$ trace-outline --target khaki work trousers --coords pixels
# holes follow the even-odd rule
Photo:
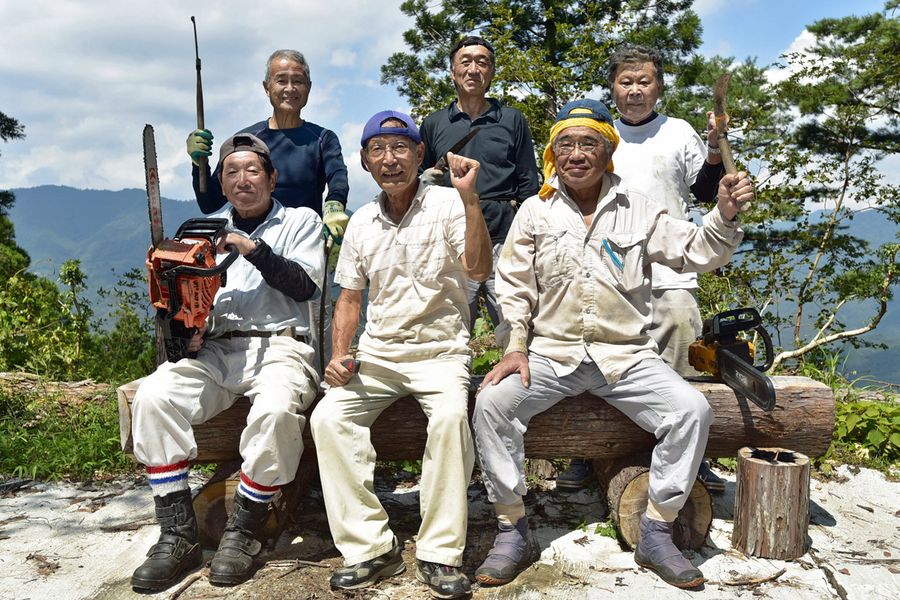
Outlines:
[[[370,437],[370,427],[381,413],[399,398],[409,395],[415,396],[428,419],[426,448],[422,461],[420,492],[421,525],[418,533],[416,557],[420,560],[461,567],[467,527],[467,488],[474,464],[474,449],[468,417],[469,366],[463,358],[445,358],[395,364],[359,353],[360,370],[345,386],[330,389],[316,407],[310,420],[311,431],[315,441],[325,504],[332,537],[348,566],[388,553],[392,546],[394,535],[389,526],[387,514],[374,492],[374,472],[376,456]]]

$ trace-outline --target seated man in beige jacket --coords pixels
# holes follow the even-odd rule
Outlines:
[[[651,322],[651,264],[662,263],[680,272],[709,271],[726,263],[743,236],[735,217],[754,194],[746,173],[724,176],[719,185],[717,206],[705,217],[703,228],[668,215],[665,209],[629,190],[613,172],[612,156],[619,140],[608,109],[600,102],[587,99],[570,102],[559,113],[544,154],[545,183],[538,195],[527,200],[517,214],[499,259],[496,276],[498,297],[504,319],[497,332],[505,357],[486,377],[476,403],[474,426],[477,451],[489,497],[496,507],[499,531],[492,549],[475,574],[481,584],[501,584],[510,581],[529,558],[525,512],[524,437],[529,420],[565,398],[587,391],[604,399],[659,439],[651,457],[649,505],[641,520],[641,534],[634,560],[677,587],[701,586],[705,578],[672,543],[672,525],[696,478],[713,415],[705,398],[662,361],[648,332]]]

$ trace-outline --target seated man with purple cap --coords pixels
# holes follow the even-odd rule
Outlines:
[[[241,466],[240,481],[218,550],[210,563],[209,582],[215,585],[235,585],[251,577],[261,543],[257,538],[267,520],[269,503],[280,487],[294,480],[302,451],[303,411],[311,405],[319,386],[316,350],[310,343],[309,302],[318,298],[325,265],[321,220],[310,208],[285,208],[271,196],[277,177],[267,145],[251,134],[239,133],[221,146],[219,165],[220,183],[231,206],[214,216],[228,220],[229,230],[218,242],[221,261],[227,254],[226,247],[235,247],[241,255],[227,270],[227,284],[218,290],[206,329],[196,333],[187,349],[197,356],[163,364],[140,384],[133,403],[134,456],[146,466],[161,531],[159,541],[148,551],[148,558],[131,576],[134,589],[155,592],[173,585],[186,572],[201,565],[203,559],[187,476],[189,461],[198,455],[192,426],[206,421],[232,406],[239,397],[247,396],[252,404],[240,441]]]
[[[524,437],[530,419],[565,398],[588,392],[616,407],[658,440],[651,459],[648,507],[641,520],[635,561],[674,586],[686,588],[702,585],[705,577],[675,547],[672,537],[673,522],[685,502],[699,468],[713,416],[705,397],[662,361],[648,332],[651,322],[651,264],[662,263],[679,272],[705,272],[726,264],[743,236],[736,217],[754,196],[747,174],[725,175],[718,185],[718,205],[706,216],[702,227],[667,214],[666,210],[627,188],[613,172],[612,156],[619,140],[607,107],[593,99],[571,101],[559,111],[543,156],[545,182],[538,195],[527,200],[518,211],[499,259],[496,276],[498,297],[504,319],[496,332],[505,356],[485,378],[477,400],[473,420],[477,450],[489,498],[495,505],[499,530],[492,549],[475,574],[479,583],[499,585],[509,582],[529,560],[528,526],[525,514]]]
[[[468,396],[471,357],[468,328],[467,279],[485,281],[492,269],[492,250],[476,187],[480,165],[477,161],[453,154],[447,155],[453,188],[424,185],[417,174],[425,152],[417,126],[407,114],[382,110],[366,123],[361,140],[361,160],[383,192],[353,215],[344,238],[334,279],[342,288],[335,308],[332,333],[333,353],[323,376],[331,387],[311,416],[311,431],[315,440],[330,531],[346,565],[331,576],[332,588],[359,589],[403,572],[402,546],[389,527],[388,516],[374,492],[373,482],[376,454],[370,439],[370,426],[385,409],[402,396],[414,395],[428,418],[428,434],[422,466],[420,501],[421,524],[416,542],[417,576],[437,598],[458,598],[470,593],[470,582],[460,570],[467,530],[467,487],[473,467],[474,451],[468,419]],[[368,288],[367,321],[354,358],[349,351],[359,322],[363,291]]]

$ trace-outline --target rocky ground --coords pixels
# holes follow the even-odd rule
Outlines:
[[[735,598],[812,599],[833,598],[870,600],[900,598],[900,484],[890,482],[875,471],[842,467],[832,481],[811,483],[810,551],[795,561],[752,559],[730,548],[734,495],[733,475],[723,474],[729,481],[724,495],[715,497],[713,526],[706,545],[691,558],[709,579],[700,591],[686,592],[665,585],[652,573],[635,566],[631,554],[597,530],[606,516],[605,504],[594,489],[567,496],[555,491],[551,480],[544,490],[530,492],[527,501],[537,561],[509,585],[498,588],[474,588],[474,599],[540,599],[604,598],[623,593],[632,598]],[[141,597],[130,589],[129,576],[157,537],[149,494],[142,480],[126,480],[100,487],[8,481],[0,486],[0,599],[116,599]],[[418,496],[414,479],[382,478],[378,487],[398,538],[405,541],[406,572],[369,589],[344,594],[330,590],[326,580],[341,561],[330,540],[320,496],[314,491],[305,499],[298,520],[265,555],[266,563],[251,581],[235,588],[211,588],[201,570],[174,588],[148,598],[177,598],[420,599],[429,598],[426,588],[414,580],[414,559]],[[464,569],[470,576],[492,543],[494,528],[491,508],[479,483],[469,489],[471,513]]]

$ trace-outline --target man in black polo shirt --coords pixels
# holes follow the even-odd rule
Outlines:
[[[539,182],[532,136],[524,115],[517,109],[500,105],[497,100],[485,96],[495,73],[495,57],[492,45],[481,37],[471,36],[459,41],[450,52],[450,75],[457,93],[457,99],[426,117],[419,132],[426,147],[422,169],[429,169],[475,127],[480,131],[457,153],[476,160],[482,165],[477,184],[482,210],[494,249],[494,265],[515,214],[515,206],[538,192]],[[494,274],[484,283],[469,280],[468,296],[472,326],[478,317],[478,293],[484,291],[488,312],[495,326],[500,322],[499,310],[494,289]],[[438,185],[451,186],[448,173],[435,180]],[[423,177],[427,182],[433,170]]]

